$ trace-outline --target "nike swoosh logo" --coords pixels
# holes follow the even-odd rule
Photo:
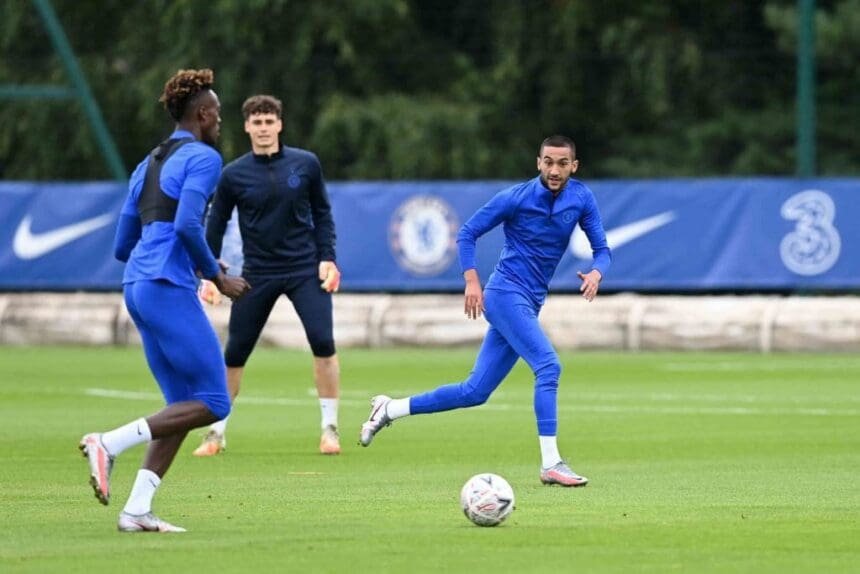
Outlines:
[[[676,219],[675,211],[667,211],[662,213],[608,230],[606,234],[607,243],[610,249],[615,249],[655,230],[667,224]],[[585,233],[577,226],[570,246],[572,254],[579,259],[590,259],[593,255],[591,246]]]
[[[16,231],[13,241],[13,253],[22,260],[30,260],[38,258],[113,222],[115,218],[114,213],[108,213],[70,225],[65,226],[46,232],[34,234],[31,229],[32,218],[29,214],[23,218]]]

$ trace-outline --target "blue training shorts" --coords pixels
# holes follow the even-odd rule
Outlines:
[[[194,290],[177,286],[165,280],[141,280],[124,285],[124,296],[127,308],[141,336],[147,362],[168,404],[194,400],[202,401],[218,420],[226,417],[230,410],[230,400],[226,383],[226,372],[217,336],[206,315]]]

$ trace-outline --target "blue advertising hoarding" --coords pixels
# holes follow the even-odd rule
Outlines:
[[[597,197],[614,261],[601,287],[606,290],[677,291],[812,290],[849,291],[860,289],[860,258],[855,251],[860,243],[860,228],[853,224],[860,216],[860,179],[813,179],[750,178],[742,179],[631,180],[587,182]],[[476,182],[332,182],[328,185],[336,221],[338,262],[344,275],[343,291],[461,291],[463,287],[455,243],[457,230],[484,202],[513,182],[484,181]],[[123,265],[113,259],[112,242],[118,214],[126,193],[123,186],[113,183],[0,183],[0,289],[7,290],[115,290],[120,288]],[[583,234],[577,229],[551,285],[555,291],[578,291],[577,270],[589,268],[590,250]],[[477,255],[480,275],[486,281],[505,239],[500,228],[479,239]],[[225,240],[225,255],[237,248]]]

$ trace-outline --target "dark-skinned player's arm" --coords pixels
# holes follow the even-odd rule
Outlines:
[[[213,255],[218,261],[222,271],[227,272],[228,266],[219,259],[223,245],[223,238],[229,221],[236,204],[235,193],[231,183],[228,171],[222,172],[206,217],[205,235],[206,241]],[[210,305],[218,305],[221,301],[221,293],[212,281],[202,279],[198,290],[199,298]]]
[[[176,216],[174,220],[174,228],[178,237],[188,252],[192,262],[203,278],[212,281],[221,293],[233,299],[237,299],[246,293],[250,288],[244,278],[227,276],[215,258],[206,242],[202,220],[208,203],[210,190],[215,186],[217,178],[220,174],[221,160],[217,152],[196,157],[186,165],[186,178],[180,193]]]
[[[149,162],[143,161],[137,167],[130,180],[138,182],[134,189],[130,189],[120,213],[114,240],[114,255],[117,260],[127,262],[132,251],[141,237],[142,229],[141,221],[137,208],[137,198],[143,185],[143,179],[139,177],[146,168]]]

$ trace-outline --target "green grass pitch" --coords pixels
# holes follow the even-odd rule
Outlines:
[[[0,572],[210,572],[397,572],[859,572],[860,563],[860,358],[847,355],[661,354],[564,353],[559,399],[559,446],[575,470],[591,478],[588,488],[543,487],[538,481],[539,453],[533,414],[530,372],[520,363],[485,407],[405,419],[382,431],[369,449],[357,447],[358,430],[367,414],[369,396],[381,392],[400,396],[460,380],[470,370],[475,350],[346,350],[341,353],[343,392],[341,411],[342,455],[328,458],[318,454],[319,412],[310,377],[309,354],[260,348],[248,364],[243,390],[229,425],[227,453],[211,460],[191,457],[202,432],[190,435],[154,501],[155,513],[190,530],[185,534],[120,534],[114,526],[144,452],[141,446],[124,453],[114,469],[112,506],[100,507],[88,486],[86,464],[75,446],[83,432],[112,428],[161,407],[139,348],[0,348]],[[481,471],[506,477],[516,491],[516,511],[497,529],[472,526],[459,511],[458,493],[466,478]]]

